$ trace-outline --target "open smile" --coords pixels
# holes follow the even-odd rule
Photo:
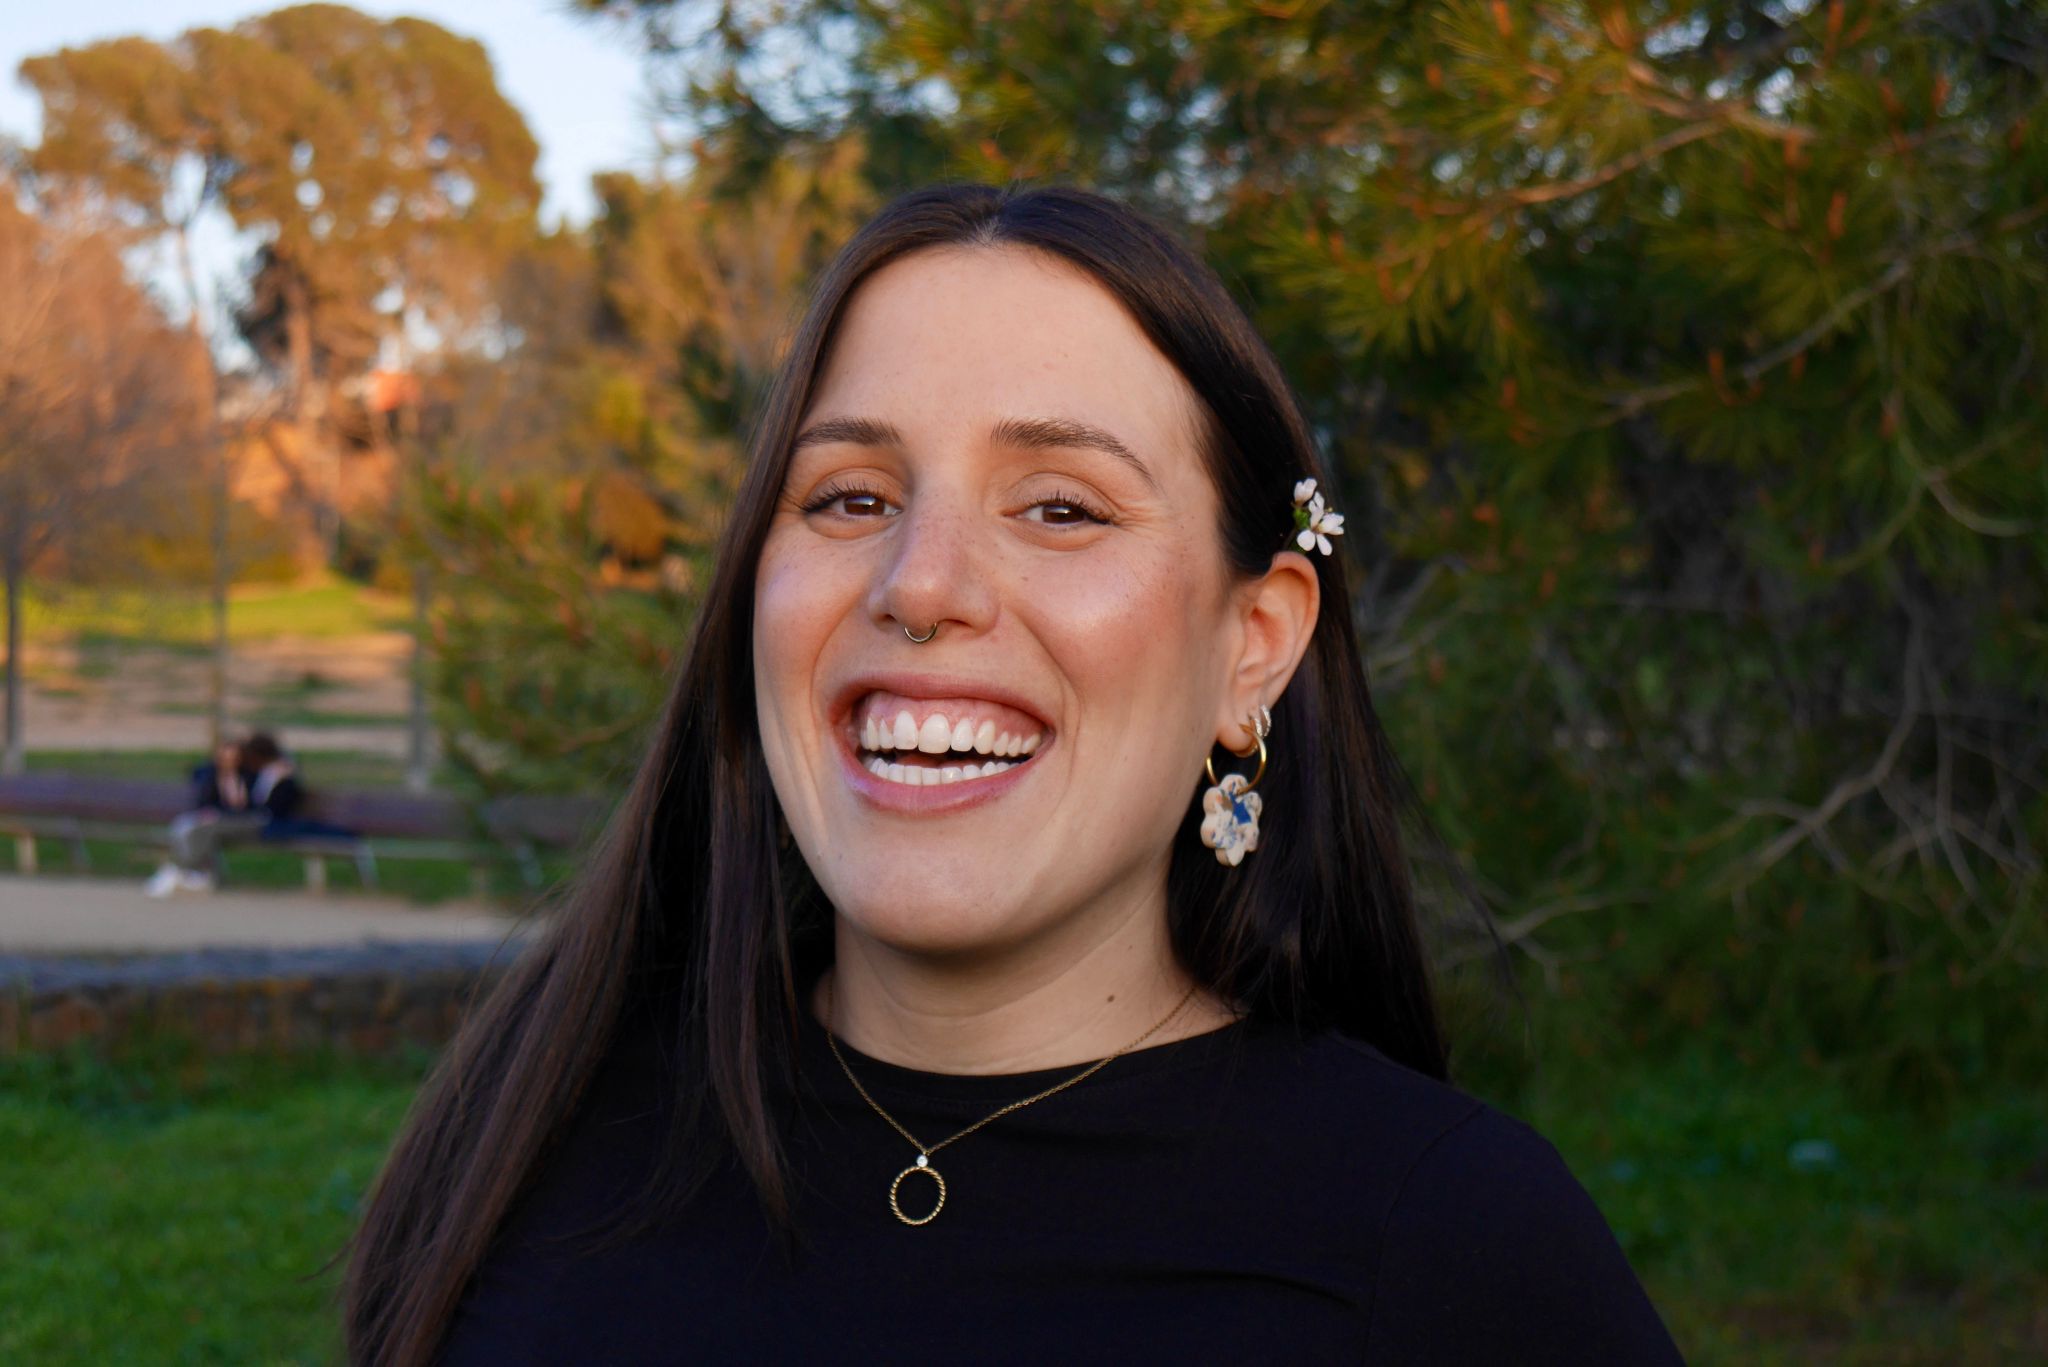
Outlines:
[[[885,781],[912,786],[949,784],[993,777],[1028,761],[1048,733],[1034,718],[1002,704],[979,698],[919,698],[878,690],[861,699],[851,718],[863,767]]]
[[[944,681],[891,679],[892,687],[872,687],[857,692],[839,728],[855,789],[884,806],[901,810],[935,810],[995,796],[1018,781],[1053,737],[1052,729],[1036,716],[1014,705]]]

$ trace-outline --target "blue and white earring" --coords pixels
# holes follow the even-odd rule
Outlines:
[[[1204,815],[1201,827],[1203,843],[1214,850],[1219,862],[1235,867],[1240,864],[1245,854],[1257,849],[1259,833],[1258,822],[1263,800],[1251,791],[1263,776],[1267,761],[1265,739],[1271,730],[1272,713],[1261,703],[1250,717],[1248,728],[1254,736],[1258,760],[1254,775],[1248,780],[1240,773],[1231,772],[1218,781],[1211,759],[1205,758],[1205,772],[1211,783],[1203,798]]]

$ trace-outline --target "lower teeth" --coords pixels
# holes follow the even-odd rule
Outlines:
[[[1013,762],[991,761],[981,764],[930,766],[893,763],[872,756],[864,766],[879,777],[908,786],[927,786],[952,783],[995,775],[1016,766]]]

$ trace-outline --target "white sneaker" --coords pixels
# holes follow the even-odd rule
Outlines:
[[[180,869],[177,876],[177,889],[182,892],[209,893],[216,889],[216,880],[211,871]]]
[[[157,899],[169,898],[177,889],[180,881],[181,869],[174,863],[165,861],[154,874],[145,886],[146,896]]]

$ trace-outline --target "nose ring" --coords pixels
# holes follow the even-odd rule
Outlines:
[[[932,639],[938,629],[939,623],[934,622],[922,637],[911,633],[910,629],[907,625],[903,627],[904,634],[912,641],[918,643],[925,643]]]

